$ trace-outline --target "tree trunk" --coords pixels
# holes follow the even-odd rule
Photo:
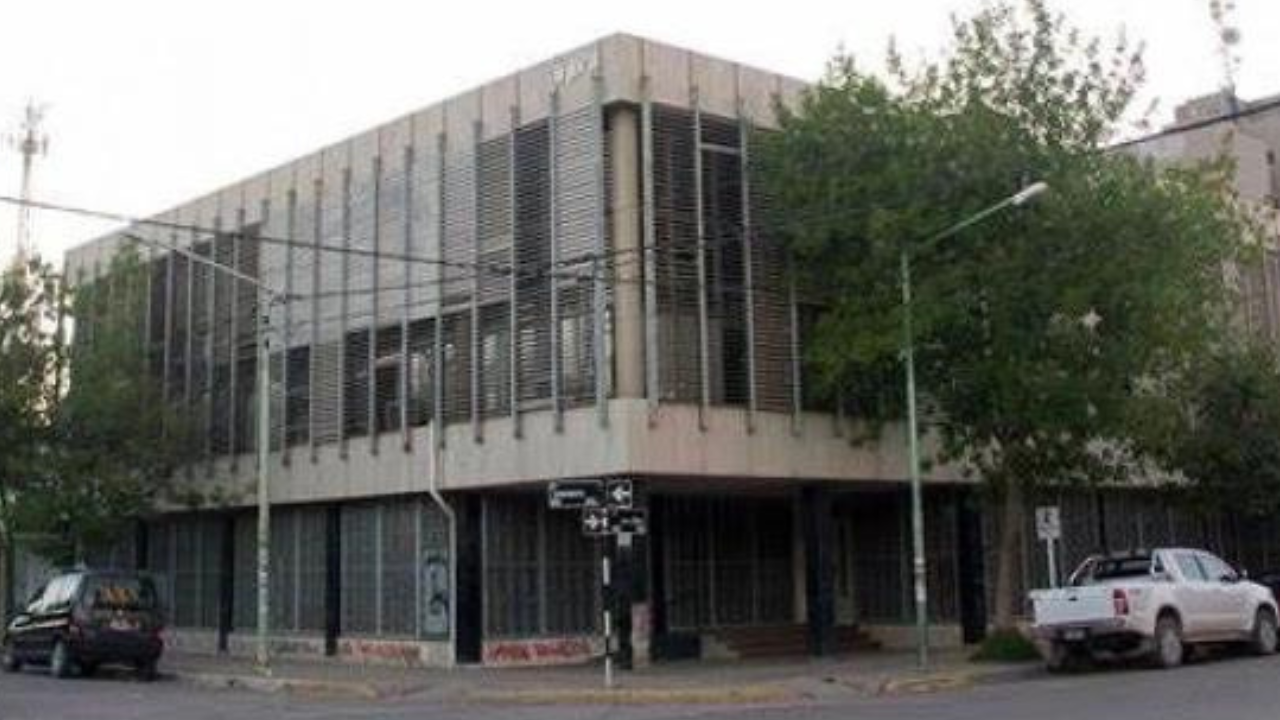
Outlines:
[[[1019,572],[1025,519],[1024,493],[1020,483],[1014,479],[1005,483],[1002,495],[1001,521],[997,527],[997,561],[994,603],[994,625],[996,630],[1007,630],[1016,628],[1016,620],[1020,614],[1020,594],[1017,580]]]

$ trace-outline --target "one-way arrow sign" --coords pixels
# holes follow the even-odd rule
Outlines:
[[[618,508],[631,508],[633,501],[633,492],[632,481],[628,479],[610,480],[607,483],[605,493],[607,503],[611,506]]]

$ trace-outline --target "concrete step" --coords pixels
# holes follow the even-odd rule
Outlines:
[[[710,634],[716,642],[736,657],[747,658],[802,656],[809,652],[807,626],[798,624],[717,629]],[[835,629],[837,653],[879,649],[880,645],[857,626],[842,626]]]

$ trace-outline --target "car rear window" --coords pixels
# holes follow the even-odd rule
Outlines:
[[[90,596],[93,609],[114,610],[126,610],[130,611],[155,609],[156,605],[156,594],[152,582],[146,578],[128,577],[109,577],[105,578],[96,578],[91,585]]]
[[[1091,574],[1091,581],[1102,581],[1127,578],[1150,576],[1152,560],[1150,556],[1136,556],[1123,558],[1104,558],[1097,561]]]

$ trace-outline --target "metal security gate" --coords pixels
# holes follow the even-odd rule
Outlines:
[[[662,552],[665,616],[670,629],[681,630],[790,623],[794,621],[793,505],[789,497],[749,498],[661,497],[652,500],[662,505],[663,527]]]

